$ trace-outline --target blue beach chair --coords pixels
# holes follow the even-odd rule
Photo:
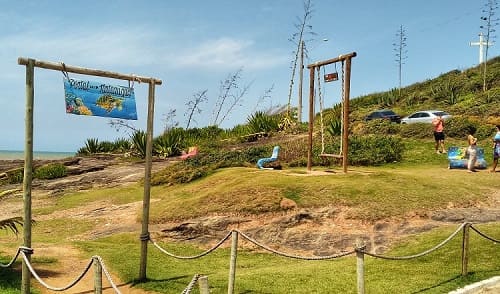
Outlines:
[[[448,148],[447,157],[448,155],[449,167],[451,169],[467,169],[468,160],[467,147],[458,147],[454,146]],[[477,160],[475,166],[476,169],[487,169],[487,164],[484,158],[484,149],[480,147],[477,147]]]
[[[264,165],[275,161],[278,159],[280,147],[279,146],[275,146],[273,149],[272,156],[267,158],[260,158],[257,162],[257,166],[259,169],[263,169],[265,168]]]

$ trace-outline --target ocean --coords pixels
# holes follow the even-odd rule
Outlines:
[[[40,151],[34,151],[33,154],[33,159],[59,159],[76,156],[75,155],[75,153],[71,152],[60,152]],[[24,158],[24,151],[12,150],[0,150],[0,160],[11,160],[18,159],[23,160]]]

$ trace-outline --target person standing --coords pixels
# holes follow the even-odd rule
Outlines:
[[[475,137],[474,136],[475,132],[475,128],[471,128],[470,127],[468,137],[467,135],[468,145],[467,151],[468,157],[468,165],[467,163],[468,172],[475,172],[475,166],[477,159],[477,145],[476,147],[477,142],[477,138]]]
[[[496,133],[493,139],[493,163],[492,167],[491,172],[495,172],[498,162],[498,160],[500,156],[500,125],[496,125]]]
[[[444,121],[442,117],[440,116],[436,116],[432,121],[432,122],[434,129],[435,148],[436,154],[445,153],[445,147],[444,143],[445,137],[443,130],[444,132]]]

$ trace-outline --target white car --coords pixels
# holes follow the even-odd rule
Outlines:
[[[419,111],[401,119],[401,124],[423,123],[432,123],[432,121],[435,117],[440,116],[445,120],[446,120],[452,117],[453,116],[448,113],[440,110],[428,110],[424,111]]]

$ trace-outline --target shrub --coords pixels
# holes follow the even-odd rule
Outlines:
[[[433,133],[433,128],[431,124],[425,123],[415,123],[413,124],[402,124],[400,127],[400,135],[405,138],[420,138],[418,139],[428,138],[432,137]]]
[[[367,134],[377,134],[381,135],[394,134],[398,134],[400,129],[400,125],[395,123],[391,123],[389,120],[381,119],[377,119],[366,122],[366,125],[364,129]]]
[[[352,136],[349,139],[349,152],[348,157],[350,165],[379,165],[384,163],[388,163],[401,161],[404,149],[404,145],[401,138],[390,136],[382,136],[372,135],[370,136],[362,136],[364,137]]]
[[[22,168],[17,168],[19,169],[11,170],[6,172],[7,176],[7,178],[5,181],[9,184],[15,184],[22,183],[24,178],[24,169]]]
[[[60,163],[53,163],[51,164],[46,165],[36,168],[34,171],[34,177],[40,179],[53,179],[62,177],[66,176],[66,166]]]
[[[266,156],[264,152],[269,152],[269,148],[265,147],[252,147],[241,151],[237,150],[229,151],[225,150],[206,153],[201,153],[196,156],[187,159],[183,161],[169,166],[161,171],[156,173],[152,176],[151,185],[157,185],[165,184],[169,185],[185,183],[207,176],[215,170],[219,168],[234,167],[241,166],[254,165],[259,158]]]
[[[469,130],[473,129],[477,130],[478,126],[478,123],[473,121],[466,117],[455,116],[446,121],[444,131],[447,136],[455,138],[460,139],[466,138]]]
[[[146,134],[144,131],[138,130],[133,133],[131,137],[133,153],[141,158],[145,158],[146,156]]]
[[[89,138],[86,140],[85,147],[80,148],[77,152],[77,155],[84,155],[95,154],[101,152],[101,147],[97,138]]]
[[[257,111],[248,118],[247,121],[250,132],[255,133],[277,131],[279,128],[281,117],[280,115],[269,115],[262,111]]]
[[[326,131],[332,136],[340,135],[342,131],[342,125],[340,120],[336,119],[337,120],[332,120],[327,126]]]
[[[183,140],[183,135],[184,131],[182,129],[174,128],[166,132],[162,135],[156,138],[153,143],[153,148],[155,153],[163,157],[167,157],[177,155],[179,155],[181,152]]]
[[[110,153],[114,151],[115,149],[115,145],[113,142],[107,141],[101,141],[103,142],[99,142],[99,144],[98,148],[99,152]]]
[[[120,139],[116,139],[113,144],[114,144],[113,152],[125,152],[129,151],[132,147],[132,143],[128,140],[124,138],[118,138]]]

